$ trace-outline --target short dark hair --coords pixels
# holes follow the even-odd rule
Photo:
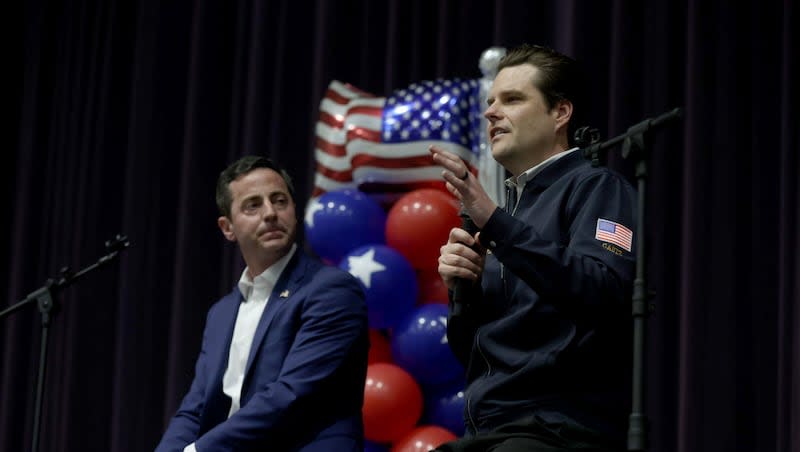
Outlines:
[[[498,63],[498,72],[507,67],[518,66],[524,64],[530,64],[538,69],[537,75],[532,81],[534,85],[543,95],[548,109],[552,109],[559,101],[567,100],[573,104],[573,115],[568,124],[568,136],[571,144],[573,140],[573,128],[577,126],[576,118],[581,116],[580,110],[584,96],[584,82],[582,73],[578,63],[573,59],[548,47],[536,45],[523,44],[510,50]]]
[[[289,193],[294,201],[295,193],[291,178],[287,172],[275,164],[271,159],[260,156],[245,156],[234,162],[221,172],[218,178],[216,188],[216,201],[220,214],[229,218],[231,213],[232,197],[229,185],[233,181],[239,177],[252,171],[259,168],[265,168],[270,169],[280,174],[287,186]]]

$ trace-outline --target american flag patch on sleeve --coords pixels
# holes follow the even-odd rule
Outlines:
[[[602,218],[598,218],[597,222],[595,238],[600,241],[611,243],[621,247],[630,253],[632,245],[633,232],[628,228],[618,223],[608,220]]]

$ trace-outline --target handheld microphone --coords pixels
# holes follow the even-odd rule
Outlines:
[[[471,281],[460,278],[456,278],[453,290],[453,294],[452,298],[453,304],[452,315],[460,315],[462,311],[464,302],[466,298],[466,293],[469,289],[471,285]],[[473,236],[480,230],[469,216],[463,206],[462,207],[458,215],[462,218],[462,229],[463,229],[472,236]]]

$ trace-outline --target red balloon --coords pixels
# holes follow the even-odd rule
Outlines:
[[[448,290],[437,270],[433,270],[423,270],[417,272],[418,289],[418,304],[428,304],[435,303],[448,304]]]
[[[369,441],[386,443],[396,441],[412,430],[421,416],[423,407],[423,400],[421,391],[417,383],[408,372],[396,365],[388,363],[376,363],[368,366],[362,411],[364,420],[365,436]]]
[[[391,452],[427,452],[432,450],[447,442],[457,439],[457,436],[443,427],[431,425],[417,427],[395,443],[391,449]]]
[[[392,362],[391,347],[386,336],[376,329],[370,329],[369,334],[370,346],[368,354],[368,364],[372,364],[381,362],[390,363]]]
[[[386,230],[386,243],[407,258],[413,268],[418,269],[434,269],[438,267],[438,259],[441,245],[446,244],[451,228],[461,226],[461,220],[458,215],[459,207],[458,202],[450,195],[442,191],[433,189],[419,189],[408,193],[396,201],[387,215]]]

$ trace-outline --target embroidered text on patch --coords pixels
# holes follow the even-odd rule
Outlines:
[[[598,240],[611,243],[619,246],[629,252],[631,251],[632,240],[633,234],[631,230],[621,224],[608,220],[602,218],[598,218],[597,222],[595,238]]]

